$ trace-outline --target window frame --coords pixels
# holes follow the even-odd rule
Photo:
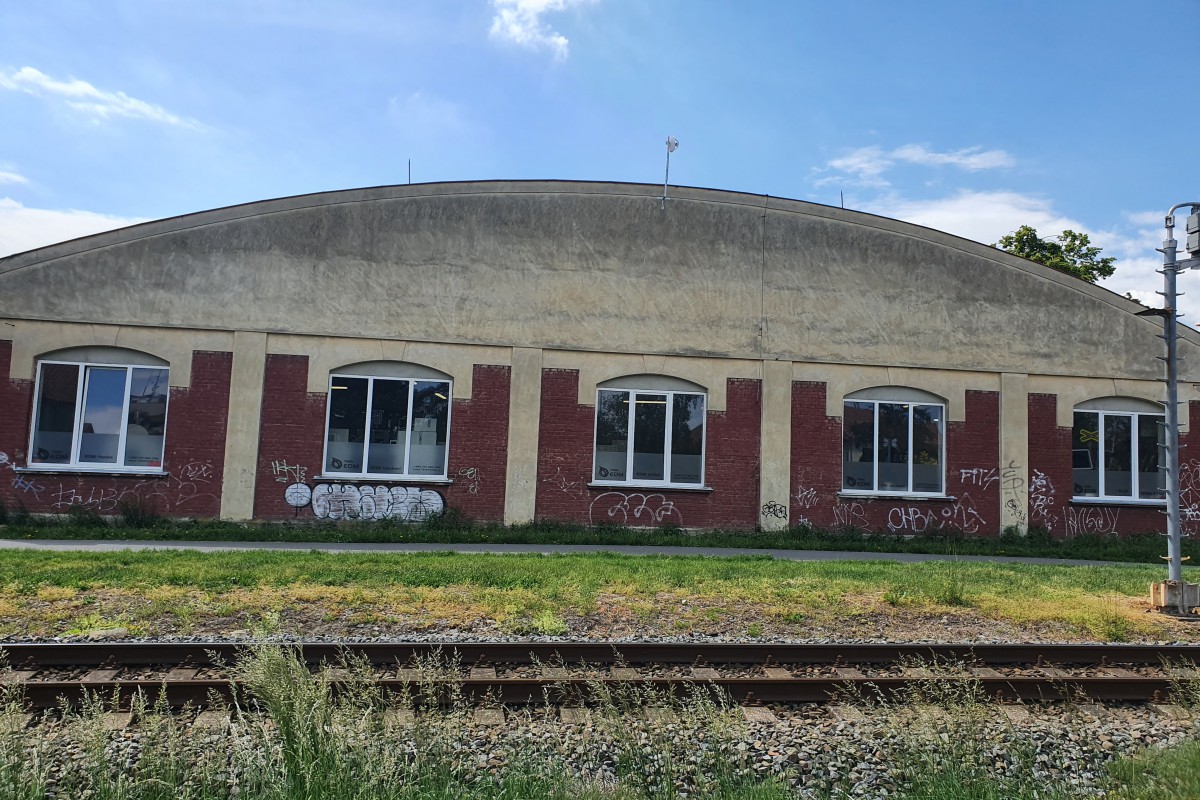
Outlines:
[[[326,416],[323,434],[321,474],[317,477],[344,480],[444,483],[449,481],[449,466],[451,447],[453,400],[453,378],[418,376],[409,374],[381,375],[334,371],[330,373],[326,398]],[[369,449],[371,442],[370,412],[374,396],[376,380],[403,381],[408,383],[404,464],[405,471],[401,473],[372,473],[367,471]],[[363,469],[357,472],[335,471],[329,469],[330,422],[333,408],[332,398],[333,384],[336,379],[364,379],[368,381],[365,409],[367,415],[363,446]],[[413,408],[415,388],[417,383],[438,383],[446,385],[446,434],[443,470],[440,474],[413,474],[409,472],[413,434]]]
[[[65,360],[57,358],[46,358],[37,360],[28,442],[29,446],[23,470],[51,472],[136,474],[166,475],[167,437],[170,408],[170,366],[166,364]],[[123,369],[125,373],[117,451],[117,464],[79,460],[79,451],[82,441],[86,391],[90,379],[88,373],[91,368],[106,369]],[[75,409],[69,461],[65,463],[47,463],[34,461],[36,435],[43,387],[43,365],[73,366],[77,368]],[[135,369],[157,369],[166,372],[166,384],[163,418],[163,447],[158,466],[128,466],[124,464],[127,456],[128,423],[132,374]]]
[[[1090,407],[1093,403],[1076,405],[1072,411],[1071,454],[1073,471],[1075,428],[1074,418],[1076,414],[1097,414],[1097,453],[1105,454],[1105,416],[1122,416],[1131,418],[1130,452],[1130,471],[1131,491],[1130,495],[1110,495],[1105,493],[1107,478],[1103,460],[1096,466],[1097,478],[1097,495],[1080,495],[1075,493],[1075,482],[1073,474],[1071,502],[1084,504],[1141,505],[1161,506],[1167,502],[1165,487],[1158,489],[1165,494],[1160,498],[1141,498],[1141,470],[1136,467],[1140,464],[1140,417],[1157,417],[1159,426],[1165,426],[1165,411],[1133,410],[1121,410],[1109,408]],[[1158,456],[1158,474],[1163,475],[1162,452]]]
[[[879,442],[879,417],[881,404],[907,406],[908,428],[907,432],[908,452],[906,461],[908,490],[879,489],[879,446],[872,444],[872,486],[868,489],[845,486],[846,474],[846,464],[844,451],[840,457],[840,467],[842,478],[839,494],[866,496],[949,498],[947,491],[947,447],[946,424],[947,403],[939,400],[925,399],[879,399],[849,395],[843,398],[842,420],[843,426],[842,441],[845,441],[846,403],[872,404],[872,443]],[[913,455],[915,415],[912,410],[916,406],[932,406],[940,409],[939,426],[939,466],[941,474],[941,490],[936,492],[922,491],[913,488]]]
[[[707,489],[707,471],[706,466],[709,404],[707,391],[694,389],[632,388],[621,385],[598,385],[596,391],[591,442],[593,454],[589,485],[606,487],[657,488],[690,490]],[[635,402],[629,402],[629,417],[627,425],[626,470],[627,480],[602,479],[597,477],[598,455],[596,439],[599,427],[600,393],[605,392],[626,392]],[[633,479],[636,398],[638,394],[666,396],[666,416],[664,422],[664,441],[663,480]],[[700,450],[700,480],[694,483],[682,483],[671,481],[669,477],[672,473],[674,400],[676,395],[698,396],[703,399],[704,428]]]

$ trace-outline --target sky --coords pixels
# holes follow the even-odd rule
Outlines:
[[[141,221],[287,195],[407,182],[410,159],[413,182],[491,179],[567,179],[661,183],[668,135],[681,143],[671,157],[671,183],[795,198],[905,220],[989,244],[1025,224],[1047,237],[1068,229],[1086,233],[1118,262],[1116,274],[1101,285],[1158,307],[1164,214],[1175,203],[1200,200],[1200,106],[1192,68],[1200,0],[1165,0],[1152,4],[1110,0],[841,0],[739,0],[105,0],[0,0],[0,256]],[[1200,271],[1180,276],[1185,323],[1200,324]]]

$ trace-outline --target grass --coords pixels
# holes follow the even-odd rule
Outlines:
[[[976,685],[931,680],[886,703],[860,697],[872,717],[853,737],[824,737],[819,730],[789,727],[783,735],[807,753],[762,770],[768,747],[728,701],[704,693],[666,697],[645,686],[597,687],[588,725],[559,724],[553,707],[510,710],[507,726],[489,730],[476,725],[455,677],[458,664],[432,660],[420,664],[417,691],[385,699],[367,678],[365,663],[343,663],[350,677],[334,692],[329,671],[310,672],[290,649],[260,646],[246,651],[233,669],[250,689],[223,709],[229,724],[212,729],[189,728],[182,716],[142,695],[132,701],[136,745],[126,732],[105,729],[106,699],[92,695],[79,710],[61,708],[30,729],[24,725],[19,686],[6,686],[0,696],[0,800],[36,800],[50,796],[116,800],[535,800],[665,800],[690,796],[726,800],[838,800],[866,796],[849,766],[871,758],[890,797],[906,800],[1063,800],[1100,796],[1122,800],[1190,800],[1200,796],[1200,730],[1192,723],[1190,738],[1171,750],[1148,749],[1111,760],[1083,723],[1068,721],[1031,730],[1012,728]],[[1089,749],[1093,775],[1075,784],[1058,747]],[[956,664],[932,664],[934,673],[961,672]],[[815,767],[840,765],[839,774]]]
[[[895,534],[796,527],[783,531],[686,531],[675,528],[645,529],[543,522],[512,526],[475,522],[450,514],[416,525],[387,520],[376,522],[339,522],[237,523],[209,520],[167,520],[137,506],[122,507],[120,515],[110,519],[83,509],[52,516],[34,516],[21,509],[7,509],[0,503],[0,537],[18,539],[84,539],[346,543],[450,543],[585,544],[720,547],[915,553],[1062,558],[1122,562],[1160,563],[1166,547],[1161,536],[1154,534],[1124,536],[1085,535],[1059,540],[1036,528],[1023,535],[1010,531],[998,537],[986,537],[951,531],[908,537]],[[1200,563],[1200,543],[1185,538],[1182,552]]]
[[[1018,626],[1058,626],[1059,633],[1116,641],[1164,635],[1171,621],[1147,614],[1147,585],[1161,577],[1161,567],[1126,565],[1084,567],[939,561],[904,564],[888,561],[787,562],[763,557],[707,558],[602,554],[542,555],[426,553],[329,554],[317,551],[239,551],[206,554],[193,551],[65,552],[0,550],[0,634],[41,637],[122,625],[135,635],[235,628],[298,635],[330,626],[366,625],[386,631],[457,627],[463,630],[570,635],[579,625],[682,632],[745,632],[751,635],[806,634],[823,626],[842,629],[864,619],[880,625],[901,617],[940,618],[948,631],[956,620],[996,621]]]
[[[21,800],[44,797],[51,785],[58,797],[86,797],[98,800],[414,800],[494,798],[501,800],[656,800],[686,795],[728,799],[782,800],[790,795],[783,784],[771,776],[757,777],[748,769],[748,757],[734,746],[747,735],[735,707],[702,696],[669,699],[640,688],[612,696],[592,710],[593,725],[574,729],[549,723],[551,708],[518,713],[517,724],[490,735],[471,722],[470,711],[443,664],[425,664],[420,692],[385,702],[368,681],[351,681],[335,695],[326,674],[311,674],[292,651],[261,647],[249,653],[235,668],[251,689],[228,709],[230,726],[207,733],[187,728],[179,717],[141,697],[133,702],[140,747],[123,747],[123,734],[104,730],[105,702],[93,696],[80,711],[66,710],[29,733],[18,724],[20,696],[11,689],[0,712],[0,799]],[[677,721],[666,725],[639,718],[637,712],[647,704],[675,709]],[[491,742],[491,758],[480,761],[480,742]],[[564,752],[573,753],[573,769],[564,762]],[[353,675],[366,668],[360,664],[348,664]],[[399,705],[400,715],[385,713]]]

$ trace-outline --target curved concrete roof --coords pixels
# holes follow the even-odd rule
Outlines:
[[[837,208],[765,196],[692,188],[674,188],[664,210],[659,186],[559,181],[501,181],[408,185],[330,192],[251,203],[137,225],[0,259],[0,317],[540,347],[596,351],[718,356],[1148,379],[1160,378],[1158,320],[1134,316],[1141,307],[1111,292],[981,244],[911,224]],[[1200,336],[1181,327],[1187,351],[1200,350]]]

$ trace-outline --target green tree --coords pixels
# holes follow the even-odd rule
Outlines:
[[[1038,236],[1037,231],[1031,226],[1023,225],[1013,233],[1003,236],[996,246],[1004,250],[1093,283],[1114,273],[1114,257],[1100,257],[1101,248],[1091,245],[1087,234],[1066,230],[1055,239],[1044,239]]]

